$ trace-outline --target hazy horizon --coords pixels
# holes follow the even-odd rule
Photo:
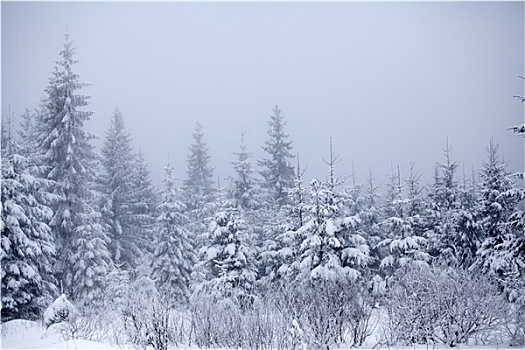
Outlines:
[[[392,167],[400,166],[402,178],[407,178],[412,161],[426,183],[432,180],[434,162],[444,162],[442,151],[448,141],[453,150],[452,159],[464,163],[468,176],[472,167],[479,171],[491,138],[498,143],[511,171],[523,171],[524,141],[506,128],[523,123],[525,106],[512,96],[524,94],[524,81],[517,76],[524,74],[524,2],[439,3],[100,3],[2,2],[2,113],[20,114],[39,105],[64,40],[66,28],[77,49],[75,58],[80,62],[73,68],[81,80],[93,84],[79,91],[92,96],[88,109],[95,112],[86,128],[99,136],[98,147],[102,142],[116,106],[122,113],[135,150],[142,149],[155,185],[159,185],[169,155],[179,178],[185,178],[187,155],[196,121],[201,121],[215,172],[223,180],[234,173],[230,163],[239,149],[241,126],[246,132],[245,139],[254,170],[258,170],[257,161],[266,156],[261,148],[267,138],[268,122],[275,104],[279,105],[287,123],[286,129],[306,171],[305,179],[325,178],[327,171],[321,158],[329,158],[329,138],[333,137],[334,151],[341,160],[336,169],[341,177],[351,176],[353,161],[358,183],[365,184],[370,167],[377,184],[385,184]],[[458,170],[458,181],[462,176],[461,166]]]

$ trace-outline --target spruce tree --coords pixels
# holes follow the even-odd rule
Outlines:
[[[73,299],[85,306],[102,305],[104,294],[107,284],[106,278],[114,268],[110,252],[107,246],[107,232],[103,227],[103,219],[101,214],[98,210],[97,201],[98,194],[93,191],[92,196],[93,199],[87,200],[84,204],[83,212],[79,215],[82,223],[75,228],[74,236],[71,246],[71,255],[68,262],[72,265],[72,282],[73,287],[70,293]]]
[[[525,246],[523,238],[523,231],[515,231],[510,218],[515,209],[518,202],[516,197],[508,196],[507,193],[515,188],[506,169],[506,164],[498,157],[498,150],[499,146],[491,141],[488,150],[488,160],[483,163],[483,167],[480,173],[482,202],[480,226],[483,233],[483,241],[477,253],[478,257],[476,263],[482,270],[497,279],[500,284],[508,294],[510,299],[516,299],[525,288],[523,280],[525,275],[523,250]]]
[[[184,202],[186,206],[189,219],[188,229],[193,234],[196,239],[196,247],[202,246],[201,238],[207,227],[209,218],[214,214],[214,206],[215,190],[213,186],[213,169],[210,165],[211,156],[208,153],[208,148],[204,139],[203,128],[200,122],[197,122],[193,134],[193,143],[189,148],[189,153],[187,157],[187,177],[183,182]]]
[[[187,158],[187,178],[183,181],[183,185],[185,193],[188,209],[194,211],[203,211],[207,203],[212,202],[214,193],[213,184],[213,168],[209,167],[211,158],[208,153],[208,148],[204,139],[203,128],[201,123],[197,122],[194,130],[193,137],[194,142],[189,148],[190,152]]]
[[[310,195],[312,202],[308,207],[311,219],[296,231],[296,235],[302,240],[300,247],[300,260],[298,268],[300,272],[301,278],[307,278],[327,280],[335,280],[344,279],[355,280],[363,274],[363,268],[369,263],[369,247],[363,236],[358,232],[359,219],[352,216],[348,217],[342,216],[343,209],[341,195],[333,190],[326,182],[322,183],[315,179],[311,183],[311,191]],[[293,270],[298,269],[292,266]]]
[[[379,271],[379,265],[383,257],[380,253],[381,249],[378,248],[378,243],[382,241],[385,237],[381,228],[381,214],[380,210],[381,206],[379,201],[378,186],[374,186],[374,180],[371,169],[369,169],[369,176],[365,187],[362,196],[363,207],[359,214],[359,218],[361,219],[361,228],[364,237],[369,244],[370,248],[370,255],[371,259],[369,265],[372,274],[377,274]]]
[[[403,190],[400,173],[398,168],[397,176],[393,171],[390,177],[389,194],[387,197],[391,202],[386,203],[388,217],[382,221],[382,226],[386,238],[377,245],[384,248],[381,254],[381,262],[380,267],[389,277],[399,268],[410,264],[421,265],[426,265],[429,260],[429,256],[426,252],[426,239],[420,235],[419,236],[421,203],[418,174],[412,170],[411,175],[407,181],[408,189],[408,198],[404,199],[402,194]]]
[[[27,108],[21,116],[22,120],[18,132],[19,140],[19,144],[18,148],[20,154],[28,158],[32,162],[36,162],[36,157],[39,155],[34,151],[37,150],[37,131],[35,123],[36,115]]]
[[[306,207],[305,208],[308,197],[308,190],[304,184],[304,174],[307,169],[301,170],[299,155],[297,154],[297,168],[295,172],[294,182],[294,186],[290,188],[288,192],[290,199],[290,216],[293,218],[292,223],[292,228],[296,229],[302,226],[308,218]]]
[[[255,260],[255,250],[252,244],[251,232],[245,221],[241,218],[238,210],[225,201],[219,204],[219,209],[214,218],[210,223],[206,236],[206,245],[201,248],[201,254],[206,270],[206,280],[203,287],[205,291],[212,293],[215,297],[224,298],[234,297],[243,302],[250,301],[257,275]]]
[[[332,151],[332,144],[330,141],[330,160],[326,162],[329,168],[329,175],[325,183],[314,179],[311,183],[311,192],[309,197],[311,201],[308,206],[310,220],[297,230],[296,234],[302,241],[300,247],[300,260],[299,264],[300,278],[310,278],[316,280],[355,280],[363,275],[364,271],[370,260],[368,244],[362,235],[360,229],[360,220],[358,216],[350,215],[350,209],[344,205],[349,201],[335,188],[342,184],[342,180],[335,177],[335,166],[337,158]]]
[[[44,308],[56,297],[57,291],[51,269],[54,262],[56,249],[50,228],[47,224],[52,215],[52,211],[49,207],[50,195],[43,190],[51,184],[35,175],[34,165],[24,150],[19,149],[11,134],[10,121],[4,120],[2,125],[1,202],[1,218],[0,222],[1,238],[0,264],[1,268],[1,316],[2,322],[18,318],[37,320]]]
[[[79,75],[72,70],[76,62],[73,57],[75,50],[67,34],[60,54],[60,60],[56,63],[54,72],[46,89],[45,111],[37,122],[38,128],[38,140],[39,150],[42,155],[42,164],[45,168],[44,177],[55,182],[52,190],[57,199],[52,203],[53,215],[49,223],[53,231],[58,247],[57,262],[55,266],[55,273],[57,278],[62,284],[67,294],[71,292],[76,288],[73,284],[74,268],[76,264],[73,260],[73,243],[79,233],[78,228],[85,225],[84,215],[89,211],[86,204],[91,196],[90,188],[96,174],[95,163],[96,159],[91,140],[95,137],[83,129],[84,125],[90,118],[92,112],[80,110],[87,105],[90,97],[77,93],[80,89],[89,85],[79,81]]]
[[[292,142],[284,130],[286,122],[277,104],[273,110],[273,115],[268,123],[270,127],[268,131],[269,138],[265,143],[263,149],[270,157],[257,162],[262,169],[260,172],[264,180],[263,185],[269,192],[269,199],[271,204],[275,204],[279,208],[288,202],[288,189],[292,188],[294,183],[294,169],[290,162],[295,157],[292,153]]]
[[[446,162],[438,165],[436,169],[435,180],[432,190],[429,196],[430,205],[427,214],[428,230],[426,234],[429,240],[429,252],[434,259],[443,264],[457,266],[460,253],[456,244],[461,235],[458,231],[458,218],[461,205],[460,202],[458,183],[456,179],[456,173],[460,163],[456,161],[452,161],[451,154],[453,149],[448,144],[448,140],[444,152]]]
[[[259,205],[257,198],[255,179],[253,177],[253,172],[251,162],[250,164],[251,153],[247,151],[245,142],[244,141],[245,132],[241,131],[241,137],[240,152],[234,152],[238,159],[232,163],[235,172],[235,176],[232,181],[232,194],[234,205],[244,210],[256,209]]]
[[[155,249],[152,262],[152,277],[156,284],[159,291],[167,296],[171,304],[185,302],[189,296],[189,287],[191,279],[191,273],[196,260],[193,243],[186,227],[188,220],[184,213],[186,209],[184,204],[180,200],[174,183],[173,168],[169,163],[165,169],[166,175],[163,181],[164,185],[161,195],[161,201],[158,208],[159,214],[154,228],[155,240]]]
[[[102,149],[102,163],[104,172],[102,176],[102,189],[105,198],[104,213],[104,219],[109,228],[109,234],[111,241],[109,248],[116,265],[128,270],[134,267],[142,252],[138,247],[138,237],[134,237],[132,230],[132,214],[131,207],[134,173],[134,157],[131,146],[131,136],[126,130],[123,117],[119,110],[115,109]]]
[[[142,151],[139,151],[135,158],[134,169],[131,190],[130,206],[131,216],[130,235],[137,239],[141,251],[146,252],[153,252],[153,239],[154,237],[152,232],[154,223],[157,216],[157,205],[158,200],[151,181],[150,172],[144,158]]]
[[[471,268],[476,259],[476,253],[481,245],[481,227],[479,223],[480,212],[481,208],[480,204],[481,200],[479,191],[475,179],[474,174],[468,180],[464,174],[463,181],[458,191],[460,207],[457,216],[457,232],[456,241],[458,265],[465,269]]]
[[[300,245],[304,237],[300,237],[296,231],[305,224],[310,218],[308,209],[309,197],[308,187],[304,185],[304,170],[301,170],[299,155],[297,155],[297,167],[295,172],[294,187],[290,188],[288,192],[290,199],[289,203],[282,207],[277,216],[270,214],[274,211],[270,209],[264,210],[265,213],[269,213],[270,217],[265,217],[262,244],[259,259],[261,278],[265,282],[269,282],[277,278],[295,276],[300,272],[297,263],[300,259]]]

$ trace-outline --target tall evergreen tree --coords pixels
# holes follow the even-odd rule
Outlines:
[[[304,187],[304,170],[301,170],[299,155],[297,155],[297,168],[295,174],[294,187],[289,189],[290,202],[281,208],[277,216],[265,218],[263,240],[259,258],[261,279],[270,281],[279,278],[298,275],[299,271],[297,262],[300,261],[300,245],[304,237],[299,236],[297,230],[307,223],[310,218],[308,206],[309,200],[308,187]],[[264,213],[272,213],[273,210],[264,209]]]
[[[255,185],[255,180],[253,176],[252,166],[250,162],[251,153],[247,151],[245,142],[244,141],[245,132],[241,131],[241,138],[240,151],[233,153],[237,156],[237,160],[232,163],[235,173],[232,184],[232,194],[234,202],[234,205],[244,210],[256,209],[259,205],[257,199],[257,195]]]
[[[203,210],[206,204],[213,201],[213,169],[210,165],[211,158],[208,153],[208,148],[204,139],[203,128],[201,123],[197,122],[194,130],[193,137],[194,142],[189,148],[190,152],[187,158],[187,178],[183,182],[187,204],[189,210]]]
[[[219,209],[209,227],[206,236],[208,242],[201,250],[201,255],[207,270],[204,289],[219,297],[235,297],[243,301],[251,296],[257,275],[255,260],[255,253],[249,228],[241,217],[238,210],[226,202],[219,205]]]
[[[213,216],[215,203],[214,199],[215,195],[215,191],[213,177],[213,169],[210,165],[211,156],[208,153],[208,148],[204,139],[203,126],[197,121],[193,135],[193,143],[189,148],[189,153],[187,159],[187,177],[183,182],[184,202],[187,208],[187,212],[189,219],[189,223],[188,227],[196,239],[196,246],[200,247],[204,244],[201,240],[207,228],[209,218]]]
[[[30,158],[34,158],[30,161],[36,161],[37,154],[34,152],[37,148],[37,131],[35,123],[36,115],[27,108],[21,116],[22,119],[18,133],[19,138],[20,142],[18,148],[20,154],[24,156]]]
[[[88,97],[77,92],[88,84],[79,81],[79,75],[73,71],[73,67],[76,62],[73,58],[75,49],[67,34],[59,58],[46,90],[45,111],[38,122],[38,142],[40,151],[43,155],[42,163],[45,167],[44,177],[55,182],[56,186],[51,189],[58,199],[52,204],[53,214],[49,224],[53,231],[58,245],[58,259],[55,267],[56,277],[61,281],[65,291],[69,293],[74,289],[73,280],[75,263],[73,261],[73,242],[79,232],[78,228],[85,224],[83,215],[88,212],[86,204],[91,196],[90,188],[96,173],[95,168],[95,155],[91,141],[95,136],[84,130],[84,125],[93,113],[79,109],[88,105]]]
[[[457,256],[459,266],[465,269],[470,268],[476,260],[476,253],[481,245],[481,225],[479,224],[480,206],[481,201],[474,174],[468,180],[464,174],[463,178],[463,182],[458,191],[460,207],[457,217],[457,234],[455,245],[457,249]]]
[[[311,219],[297,230],[297,235],[303,238],[300,247],[301,252],[299,269],[302,276],[315,279],[335,280],[344,279],[354,280],[361,276],[363,271],[369,260],[369,246],[357,229],[359,222],[358,217],[345,217],[341,215],[343,210],[341,196],[327,184],[314,180],[311,183],[311,194],[312,202],[308,207]]]
[[[393,202],[385,204],[389,209],[387,212],[389,216],[382,221],[382,225],[386,238],[377,245],[386,248],[382,253],[380,267],[385,271],[387,275],[391,275],[399,268],[411,264],[426,265],[429,260],[429,256],[426,252],[426,239],[420,235],[419,236],[421,203],[418,174],[412,170],[411,175],[407,181],[408,189],[408,198],[404,199],[402,193],[403,189],[400,175],[398,167],[398,174],[392,173],[390,180],[389,190],[390,194],[386,197]]]
[[[431,256],[441,263],[457,266],[460,253],[456,244],[460,235],[458,231],[458,219],[460,208],[460,200],[459,196],[458,183],[456,179],[456,173],[460,162],[452,161],[451,154],[453,149],[449,147],[447,139],[447,144],[444,150],[444,155],[447,162],[439,164],[436,173],[435,180],[430,197],[430,207],[427,213],[429,226],[427,232],[427,236],[429,240],[429,252]]]
[[[191,279],[192,268],[196,262],[196,256],[194,252],[194,247],[186,227],[188,220],[184,213],[186,208],[184,204],[179,200],[173,177],[173,168],[169,163],[165,169],[166,175],[164,181],[164,186],[161,196],[162,198],[158,208],[159,214],[155,225],[154,232],[156,236],[155,243],[155,249],[152,262],[152,277],[155,281],[159,290],[167,295],[172,305],[178,302],[185,302],[189,296],[189,286]]]
[[[381,214],[380,209],[379,194],[377,193],[378,187],[374,185],[372,172],[369,168],[369,176],[365,187],[362,196],[363,207],[359,214],[361,221],[361,228],[363,235],[367,242],[369,242],[371,259],[369,266],[371,273],[376,274],[379,272],[379,265],[383,257],[380,253],[380,249],[378,249],[378,243],[382,241],[385,237],[381,228]]]
[[[16,143],[10,134],[11,129],[4,119],[2,128],[1,201],[1,218],[0,222],[1,236],[1,250],[0,254],[1,276],[1,316],[2,322],[17,318],[30,319],[37,319],[44,307],[53,300],[58,292],[51,274],[51,267],[54,262],[56,250],[50,228],[47,224],[52,215],[52,210],[47,206],[50,200],[49,194],[40,190],[50,183],[34,175],[34,167],[24,150],[19,150]]]
[[[72,298],[86,306],[101,305],[107,285],[106,278],[114,267],[107,245],[107,232],[103,227],[103,219],[97,204],[99,194],[93,191],[91,199],[86,200],[84,204],[83,212],[79,215],[82,223],[75,228],[73,240],[71,244],[71,255],[68,262],[72,265],[72,285],[71,292]]]
[[[301,170],[299,155],[297,153],[297,168],[295,173],[294,184],[293,188],[289,189],[290,203],[291,208],[290,213],[293,218],[292,223],[292,227],[295,229],[302,226],[308,218],[307,214],[306,205],[308,194],[308,189],[304,185],[304,174],[307,169]]]
[[[153,227],[157,214],[156,208],[158,200],[151,181],[150,172],[144,158],[142,151],[140,151],[135,158],[131,195],[130,202],[131,219],[130,232],[131,236],[137,238],[140,249],[144,252],[153,252]]]
[[[263,149],[270,157],[257,162],[262,169],[260,172],[264,180],[263,186],[269,191],[270,200],[278,207],[280,207],[288,202],[288,189],[292,188],[294,183],[294,168],[289,161],[295,157],[292,153],[292,142],[284,130],[286,122],[277,104],[273,110],[273,114],[269,122],[270,129],[268,131],[269,138],[265,143]]]
[[[105,221],[109,227],[109,233],[111,240],[109,247],[114,263],[128,270],[136,265],[137,261],[141,254],[138,244],[139,237],[134,237],[132,230],[132,214],[131,207],[134,173],[134,156],[131,146],[131,136],[126,130],[123,117],[119,110],[115,109],[102,149],[102,162],[104,173],[102,177],[102,190],[105,196],[104,215]]]
[[[356,178],[354,167],[354,163],[352,161],[352,172],[351,176],[352,182],[351,186],[344,189],[345,194],[344,196],[347,201],[346,205],[349,210],[349,214],[354,215],[358,215],[364,208],[364,201],[362,195],[363,189],[362,185],[357,183]]]
[[[330,142],[330,160],[326,162],[329,167],[329,175],[325,183],[314,179],[311,183],[311,193],[309,197],[312,201],[308,206],[310,220],[296,231],[297,236],[302,239],[300,247],[300,259],[299,268],[301,278],[306,278],[326,280],[355,280],[363,275],[364,270],[370,260],[368,243],[362,235],[359,227],[360,221],[358,216],[350,215],[350,209],[344,205],[349,201],[335,188],[343,183],[341,179],[335,177],[335,166],[337,159],[332,151],[332,145]]]
[[[524,256],[523,231],[515,231],[510,219],[518,202],[516,197],[505,195],[515,187],[510,179],[505,163],[498,157],[498,150],[499,146],[491,141],[488,150],[488,160],[483,163],[483,167],[480,173],[482,202],[480,226],[484,235],[482,244],[479,250],[476,265],[481,267],[483,271],[495,277],[506,291],[511,299],[516,299],[517,295],[525,290],[524,275],[525,277]]]

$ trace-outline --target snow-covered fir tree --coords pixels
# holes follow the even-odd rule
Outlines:
[[[359,217],[361,220],[361,230],[370,247],[370,253],[371,259],[369,265],[370,271],[373,275],[379,273],[380,261],[385,257],[380,255],[380,250],[377,245],[385,238],[383,231],[380,226],[381,222],[381,205],[379,200],[378,187],[374,185],[374,180],[371,169],[369,169],[369,176],[368,178],[362,194],[362,209],[359,213]]]
[[[189,290],[192,270],[196,262],[196,256],[194,250],[194,246],[190,234],[186,228],[188,223],[188,219],[185,214],[186,207],[179,197],[174,181],[173,167],[169,164],[165,168],[166,174],[163,181],[164,185],[161,195],[161,201],[158,207],[159,216],[157,217],[154,229],[155,239],[155,250],[153,254],[152,267],[152,277],[156,284],[159,291],[165,295],[172,305],[179,303],[185,302],[189,296]]]
[[[297,228],[302,226],[308,218],[307,214],[306,203],[308,199],[308,190],[304,183],[304,174],[306,169],[302,170],[301,168],[299,154],[296,155],[297,161],[297,165],[294,178],[294,186],[288,190],[288,194],[290,198],[290,215],[293,219],[291,220],[292,228],[296,229]]]
[[[79,215],[81,220],[81,224],[75,228],[74,237],[71,246],[71,254],[69,258],[69,262],[72,267],[72,280],[71,284],[74,286],[71,290],[72,299],[77,301],[86,306],[100,305],[103,301],[105,289],[107,285],[106,279],[109,274],[114,268],[110,252],[107,246],[107,233],[103,227],[103,219],[101,214],[98,210],[97,202],[99,202],[97,193],[93,191],[91,199],[87,199],[83,206],[83,212]]]
[[[111,240],[109,247],[113,260],[116,265],[128,270],[134,267],[141,254],[138,244],[139,237],[134,237],[132,229],[132,206],[133,184],[135,170],[134,157],[131,145],[131,136],[126,130],[123,116],[119,110],[115,108],[102,148],[102,157],[103,175],[101,176],[102,188],[104,195],[104,219],[109,228],[109,236]]]
[[[426,251],[426,239],[420,235],[420,223],[421,201],[418,174],[412,170],[411,175],[407,181],[408,191],[408,198],[404,199],[402,193],[403,189],[400,178],[399,167],[397,175],[392,171],[390,178],[390,182],[387,191],[390,194],[386,197],[392,202],[386,204],[388,216],[381,223],[386,238],[379,243],[377,247],[383,247],[381,258],[380,268],[389,276],[393,274],[399,268],[411,264],[426,265],[430,258]]]
[[[308,207],[310,218],[303,226],[296,230],[296,234],[302,241],[300,247],[300,260],[299,264],[300,278],[306,278],[326,280],[337,280],[342,279],[355,280],[361,276],[370,259],[369,252],[369,246],[359,230],[360,220],[358,216],[348,216],[349,210],[344,206],[346,198],[335,188],[343,183],[341,179],[335,177],[335,166],[337,159],[332,151],[332,143],[330,143],[330,160],[326,162],[329,167],[329,175],[325,183],[314,179],[311,183],[310,200]]]
[[[300,248],[300,263],[299,267],[301,276],[315,279],[336,280],[343,277],[354,281],[362,274],[361,268],[367,265],[369,257],[369,248],[365,240],[357,231],[359,221],[358,217],[345,217],[340,214],[343,210],[341,195],[334,191],[329,184],[314,179],[311,183],[311,191],[310,195],[312,202],[308,207],[311,219],[297,230],[296,234],[303,239]]]
[[[423,196],[423,188],[421,184],[421,175],[418,170],[414,170],[414,163],[411,164],[409,177],[404,180],[407,196],[407,201],[406,214],[408,218],[410,218],[414,233],[419,236],[423,236],[425,229],[427,225],[424,218],[425,204],[425,200]]]
[[[305,170],[301,170],[299,155],[296,155],[297,167],[295,172],[294,187],[290,188],[288,192],[290,198],[289,203],[285,205],[275,215],[273,209],[266,209],[265,212],[269,212],[271,216],[264,219],[263,237],[259,259],[261,278],[264,284],[277,278],[293,276],[298,274],[298,264],[300,253],[300,245],[303,239],[297,234],[297,230],[305,224],[309,219],[308,206],[309,199],[308,187],[304,185],[304,174]]]
[[[202,289],[220,298],[236,297],[242,302],[248,300],[252,294],[257,275],[255,260],[256,252],[252,244],[251,232],[245,222],[240,216],[239,210],[231,205],[231,203],[221,201],[218,211],[209,226],[206,236],[207,244],[200,249],[200,254],[206,270],[205,279]]]
[[[488,160],[483,163],[483,167],[480,173],[482,204],[479,224],[483,233],[483,241],[478,251],[478,257],[476,264],[486,273],[496,278],[508,294],[510,299],[516,299],[518,294],[522,293],[524,289],[524,255],[522,250],[524,246],[523,241],[523,231],[515,231],[509,220],[518,202],[516,197],[505,195],[516,187],[511,180],[505,164],[498,155],[499,146],[491,141],[488,150]]]
[[[52,216],[52,210],[47,206],[50,200],[49,195],[43,190],[49,185],[48,181],[35,176],[34,165],[27,156],[24,151],[19,149],[11,134],[10,121],[3,120],[2,124],[1,203],[1,218],[0,222],[1,238],[0,264],[1,268],[1,322],[19,318],[34,320],[38,318],[43,310],[54,298],[58,294],[52,274],[51,268],[54,262],[56,250],[50,227],[46,224]]]
[[[26,157],[31,158],[31,162],[36,162],[36,158],[38,155],[35,151],[37,148],[37,131],[35,123],[35,116],[36,112],[32,112],[27,108],[21,116],[22,120],[18,132],[19,140],[18,149],[20,154]]]
[[[258,195],[256,185],[256,181],[253,175],[252,165],[250,161],[251,153],[247,151],[245,141],[244,143],[245,132],[241,130],[241,143],[239,152],[234,152],[237,158],[237,160],[232,163],[235,174],[234,178],[232,180],[232,192],[233,202],[235,206],[245,210],[255,209],[259,207],[261,203],[258,203]]]
[[[135,158],[133,176],[131,188],[130,209],[131,214],[130,227],[130,235],[136,238],[142,252],[153,252],[153,235],[152,231],[155,220],[157,216],[156,212],[158,199],[153,187],[149,170],[144,158],[141,149]]]
[[[268,158],[258,161],[258,165],[263,169],[260,172],[264,180],[263,185],[269,192],[269,198],[270,204],[279,207],[288,202],[288,189],[293,187],[294,177],[294,168],[290,161],[295,157],[292,153],[292,142],[289,138],[284,129],[286,122],[277,104],[273,110],[273,115],[268,123],[270,127],[268,131],[269,138],[265,143],[263,150],[269,155]]]
[[[53,74],[46,89],[45,111],[37,122],[39,151],[42,155],[42,164],[45,168],[44,177],[55,182],[55,186],[51,189],[58,199],[52,203],[53,215],[49,224],[52,229],[58,246],[57,263],[54,268],[56,277],[62,284],[66,293],[72,292],[75,288],[73,281],[75,263],[72,263],[73,243],[79,232],[78,228],[86,224],[83,220],[87,212],[86,203],[91,195],[90,188],[95,175],[95,155],[91,141],[95,136],[84,130],[84,125],[90,118],[93,112],[80,110],[88,104],[88,96],[77,93],[81,89],[89,84],[79,81],[79,75],[72,70],[75,64],[73,43],[66,34],[62,50],[60,52],[60,59],[56,64]]]
[[[474,172],[469,179],[464,174],[462,184],[458,189],[460,208],[457,214],[457,234],[455,244],[457,251],[457,262],[459,266],[465,269],[470,268],[476,259],[476,253],[481,245],[481,227],[479,223],[480,209],[480,195],[478,190]]]
[[[209,219],[214,215],[215,193],[213,174],[213,169],[210,165],[211,158],[208,152],[208,148],[204,139],[203,128],[200,122],[197,122],[193,134],[193,143],[189,148],[189,153],[187,157],[187,169],[186,173],[187,177],[183,182],[184,202],[187,208],[187,212],[189,219],[189,229],[196,239],[196,246],[199,247],[204,243],[199,240],[206,231]]]
[[[260,278],[264,277],[270,268],[267,264],[271,263],[260,257],[260,254],[265,254],[270,251],[275,247],[274,238],[280,219],[276,217],[277,214],[264,206],[264,191],[261,190],[260,181],[254,177],[251,162],[251,153],[247,151],[245,141],[245,132],[241,130],[241,137],[240,152],[233,152],[237,157],[236,161],[232,162],[235,174],[231,181],[230,196],[232,205],[238,209],[239,217],[242,218],[244,228],[250,232],[251,242],[256,257],[258,274]],[[224,203],[218,206],[220,208]]]
[[[364,204],[364,200],[362,194],[363,189],[362,185],[357,183],[355,171],[353,161],[352,164],[352,172],[351,176],[352,181],[352,185],[344,189],[344,197],[346,200],[345,206],[348,208],[350,215],[357,215],[363,210]]]
[[[388,181],[385,185],[385,190],[384,201],[382,205],[383,218],[387,218],[394,217],[399,214],[399,202],[401,199],[401,189],[402,189],[399,177],[392,165],[390,174],[388,177]]]
[[[429,195],[429,207],[427,211],[426,218],[428,221],[428,230],[426,234],[429,241],[429,252],[436,261],[444,264],[457,266],[459,253],[456,244],[460,235],[458,231],[458,217],[460,209],[460,202],[458,184],[456,177],[457,170],[459,166],[459,162],[452,160],[451,155],[453,149],[448,145],[448,138],[445,150],[443,150],[446,162],[438,164],[435,170],[434,184]]]
[[[189,210],[197,210],[202,211],[207,203],[213,202],[214,188],[213,169],[210,165],[211,158],[208,153],[208,148],[204,139],[203,128],[201,123],[197,121],[193,134],[193,143],[189,148],[189,154],[187,158],[187,177],[183,182],[183,187],[185,192],[186,202]]]

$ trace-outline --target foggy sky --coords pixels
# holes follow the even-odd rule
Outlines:
[[[75,72],[92,85],[80,91],[92,96],[89,109],[95,112],[86,128],[103,138],[114,110],[118,106],[123,115],[135,149],[141,148],[152,172],[154,183],[158,185],[169,157],[180,179],[185,178],[188,149],[196,120],[202,123],[215,170],[222,180],[233,172],[230,163],[239,149],[241,126],[246,132],[245,140],[256,170],[256,160],[265,156],[261,148],[267,138],[268,121],[275,103],[279,104],[288,123],[286,128],[300,157],[303,168],[307,166],[306,179],[325,178],[327,171],[322,158],[329,158],[329,138],[333,137],[334,149],[342,161],[336,167],[340,176],[350,176],[353,161],[359,183],[364,183],[370,167],[377,183],[385,183],[391,167],[400,165],[402,177],[407,177],[411,161],[430,183],[435,162],[444,161],[442,153],[447,137],[454,150],[452,158],[464,163],[467,172],[480,168],[491,138],[500,145],[511,171],[523,170],[524,141],[506,129],[524,121],[524,105],[511,96],[524,94],[524,81],[516,76],[524,74],[524,2],[439,3],[92,3],[2,2],[2,112],[20,113],[39,104],[62,46],[66,29],[77,47]]]

